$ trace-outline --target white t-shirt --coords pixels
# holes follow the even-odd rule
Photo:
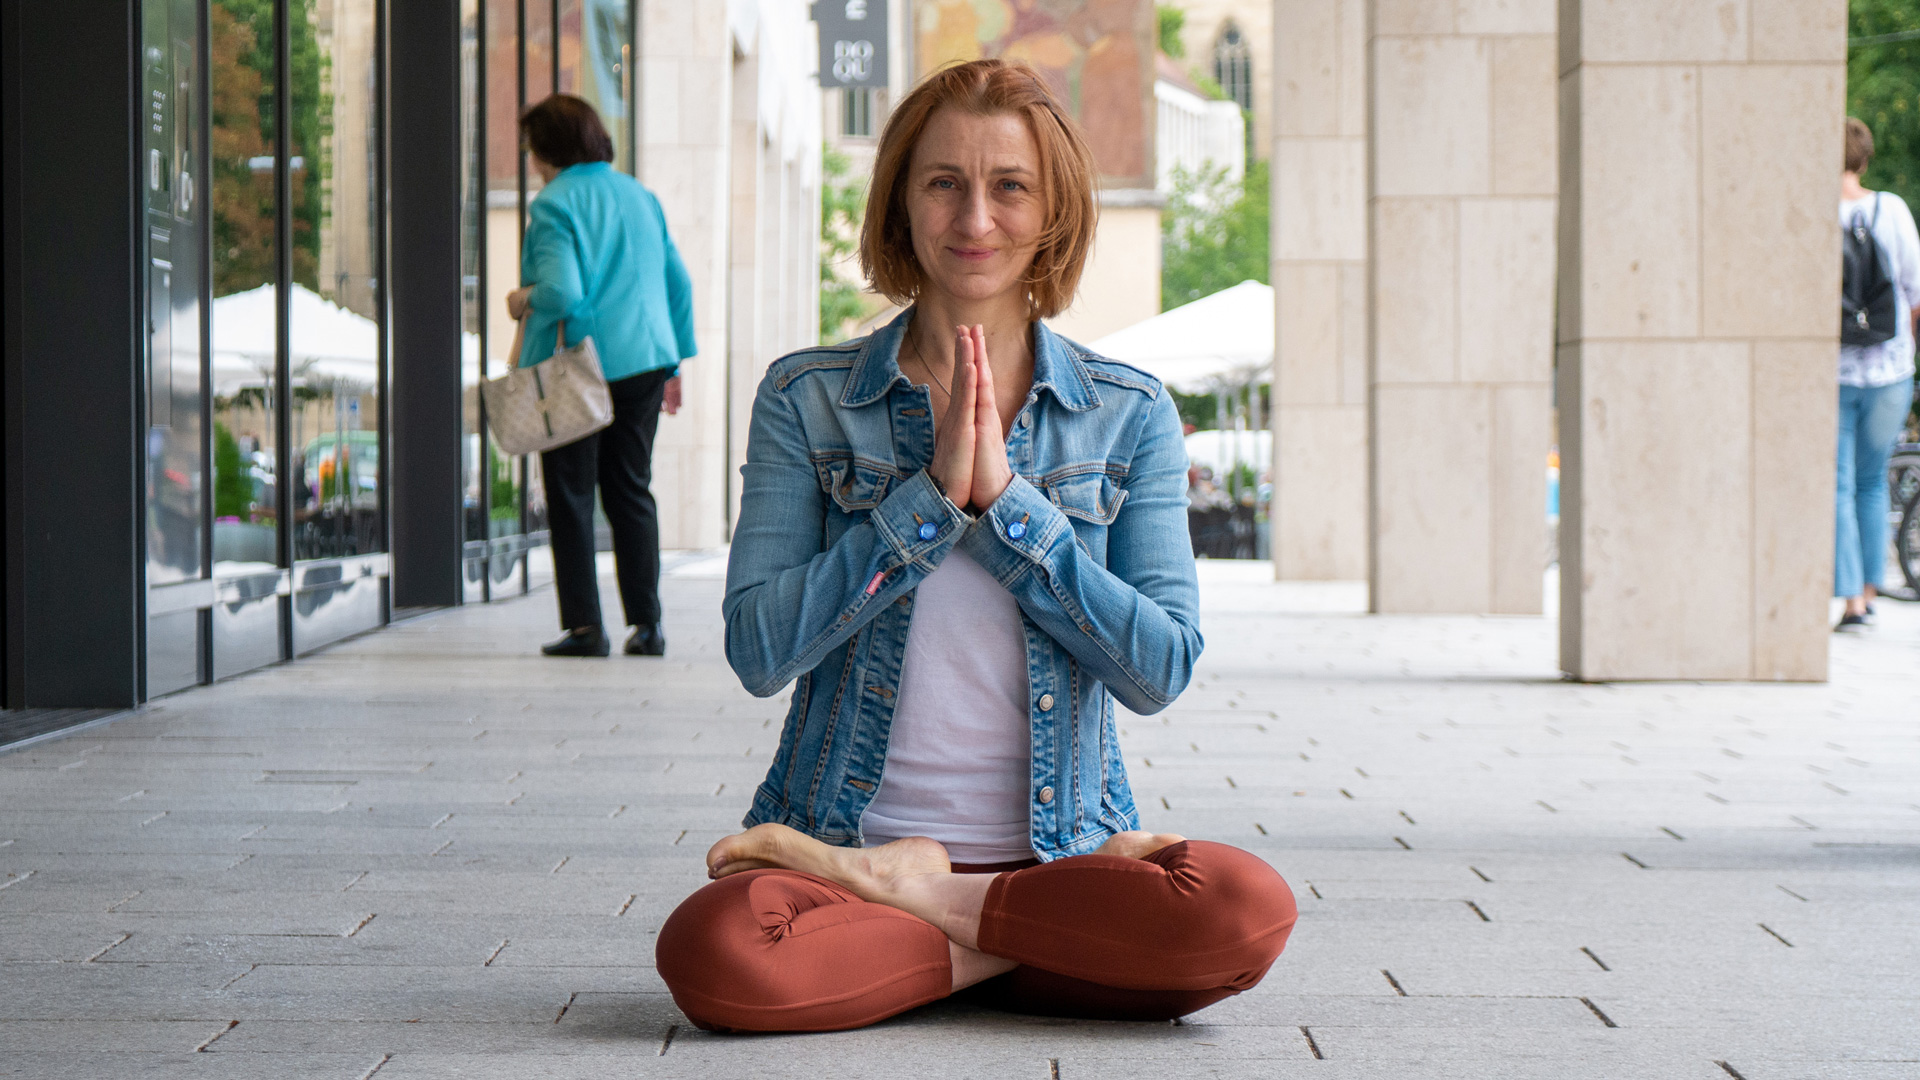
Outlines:
[[[871,846],[911,836],[928,836],[945,845],[953,862],[980,864],[1032,859],[1028,797],[1031,773],[1029,686],[1024,629],[1017,602],[990,574],[957,548],[918,585],[880,787],[861,821],[864,843]]]
[[[1909,207],[1898,195],[1882,192],[1870,192],[1862,199],[1841,201],[1839,215],[1842,229],[1849,227],[1857,214],[1872,224],[1873,238],[1887,254],[1896,289],[1896,337],[1872,346],[1842,345],[1840,350],[1838,382],[1843,385],[1858,387],[1881,387],[1911,377],[1915,371],[1915,346],[1910,310],[1920,298],[1920,235]],[[1879,200],[1877,221],[1875,217],[1875,199]]]

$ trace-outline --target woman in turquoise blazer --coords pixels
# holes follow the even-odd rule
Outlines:
[[[522,256],[522,287],[508,295],[509,313],[524,324],[517,365],[537,364],[551,358],[562,335],[569,345],[591,336],[609,384],[615,412],[611,427],[541,455],[563,638],[542,647],[547,656],[607,656],[611,650],[599,606],[593,520],[595,486],[612,531],[617,576],[626,623],[634,628],[624,648],[629,655],[663,655],[665,646],[658,595],[658,512],[650,488],[651,454],[660,411],[676,412],[680,403],[678,364],[696,353],[690,279],[669,234],[658,198],[632,177],[612,167],[613,145],[592,106],[572,95],[554,95],[529,109],[519,121],[524,140],[545,185],[529,206]]]

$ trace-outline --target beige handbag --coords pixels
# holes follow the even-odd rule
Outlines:
[[[550,359],[529,367],[516,367],[505,375],[485,382],[481,388],[489,426],[500,453],[512,456],[545,451],[569,444],[608,427],[614,418],[610,394],[591,335],[570,348],[565,345],[563,325],[557,332],[556,350]],[[513,362],[517,364],[524,319],[515,334]]]

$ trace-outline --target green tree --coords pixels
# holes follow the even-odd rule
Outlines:
[[[1155,8],[1159,51],[1174,59],[1185,58],[1184,42],[1181,36],[1186,16],[1185,12],[1179,7],[1169,4],[1156,4]]]
[[[1207,166],[1196,174],[1177,167],[1174,172],[1174,185],[1162,219],[1162,309],[1172,309],[1248,280],[1269,282],[1269,173],[1266,161],[1249,161],[1243,177],[1236,182],[1223,167]]]
[[[1865,179],[1867,186],[1897,193],[1912,206],[1920,206],[1920,36],[1884,41],[1863,40],[1920,31],[1920,0],[1851,0],[1848,33],[1855,43],[1849,47],[1847,101],[1849,113],[1863,120],[1873,130],[1876,152]]]
[[[233,518],[243,521],[250,521],[253,501],[253,489],[250,471],[235,438],[227,425],[216,421],[214,428],[215,503],[214,512],[216,518]]]
[[[823,152],[820,282],[820,334],[822,344],[836,343],[844,338],[847,324],[863,317],[867,310],[860,287],[841,278],[835,271],[835,265],[855,251],[865,209],[865,184],[849,177],[850,161],[845,155],[827,147]]]

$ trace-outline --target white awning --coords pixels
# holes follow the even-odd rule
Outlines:
[[[1270,381],[1274,350],[1275,313],[1273,288],[1251,280],[1163,313],[1088,343],[1088,347],[1101,355],[1142,368],[1182,393],[1200,393]]]

